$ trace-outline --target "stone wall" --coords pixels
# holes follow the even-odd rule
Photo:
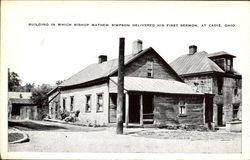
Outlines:
[[[186,84],[190,85],[193,89],[195,92],[202,93],[210,93],[211,95],[213,86],[213,80],[211,76],[202,76],[198,77],[191,77],[183,78]]]
[[[223,83],[222,94],[218,94],[218,89],[217,82],[218,78],[214,76],[213,81],[213,93],[215,94],[214,101],[215,106],[214,107],[216,113],[216,109],[220,104],[223,105],[223,125],[225,125],[227,121],[228,122],[233,120],[233,105],[239,105],[238,118],[238,119],[242,119],[241,115],[242,105],[242,80],[240,79],[233,78],[227,77],[223,77]],[[215,114],[214,120],[217,121],[217,118]]]
[[[242,119],[241,114],[242,116],[242,99],[242,80],[240,79],[228,77],[220,77],[213,75],[215,76],[209,76],[189,77],[187,77],[183,78],[185,82],[186,83],[191,86],[194,90],[194,91],[202,93],[207,93],[214,94],[213,105],[213,120],[217,126],[218,124],[218,105],[222,105],[223,107],[223,115],[222,120],[224,125],[228,122],[233,120],[233,105],[239,105],[238,118],[238,119]],[[218,78],[222,78],[223,82],[221,95],[218,91]]]

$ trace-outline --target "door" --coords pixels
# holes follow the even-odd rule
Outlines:
[[[218,107],[217,110],[217,116],[218,126],[222,126],[223,124],[223,105],[222,104],[218,104],[217,107]]]
[[[154,120],[152,119],[154,119],[153,110],[154,110],[153,103],[153,95],[149,94],[147,95],[143,95],[143,123],[146,124],[153,124]]]
[[[139,123],[140,121],[140,95],[133,95],[129,96],[129,123]]]
[[[205,123],[211,124],[209,123],[213,122],[213,96],[209,95],[206,95],[205,98]]]

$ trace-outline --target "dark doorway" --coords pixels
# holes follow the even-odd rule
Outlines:
[[[218,104],[217,107],[217,116],[218,126],[223,126],[223,105],[222,104]]]
[[[129,123],[139,123],[140,121],[140,95],[130,95],[129,98]]]
[[[12,115],[15,116],[20,116],[20,105],[16,104],[12,104]]]
[[[143,123],[146,124],[153,124],[154,121],[153,120],[154,117],[153,112],[154,107],[153,106],[153,95],[149,95],[151,94],[147,95],[143,95]]]
[[[213,96],[211,95],[206,95],[205,98],[205,123],[209,123],[213,122]]]
[[[153,113],[153,95],[143,95],[143,113],[148,114],[149,113]]]

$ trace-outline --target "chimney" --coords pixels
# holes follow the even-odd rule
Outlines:
[[[98,58],[98,62],[99,64],[107,61],[107,55],[100,55]]]
[[[195,45],[190,45],[189,48],[189,54],[193,54],[197,52],[197,46]]]
[[[142,40],[138,40],[140,39],[136,40],[132,43],[132,54],[135,54],[139,52],[143,49],[142,44],[143,43]]]

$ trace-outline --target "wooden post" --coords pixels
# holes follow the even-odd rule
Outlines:
[[[140,95],[140,126],[143,126],[143,95]]]
[[[205,103],[206,95],[204,93],[203,104],[203,122],[205,127],[207,125],[205,120],[206,118],[206,114],[205,116],[206,112],[205,113],[206,109],[206,104]]]
[[[124,92],[124,52],[125,40],[124,38],[120,38],[119,43],[119,54],[118,71],[118,84],[117,107],[117,124],[116,133],[119,134],[123,134],[123,116]]]
[[[129,119],[129,95],[130,94],[126,93],[126,94],[125,100],[126,98],[125,106],[126,111],[125,109],[126,112],[125,115],[126,115],[125,120],[125,127],[127,128],[128,127]]]

